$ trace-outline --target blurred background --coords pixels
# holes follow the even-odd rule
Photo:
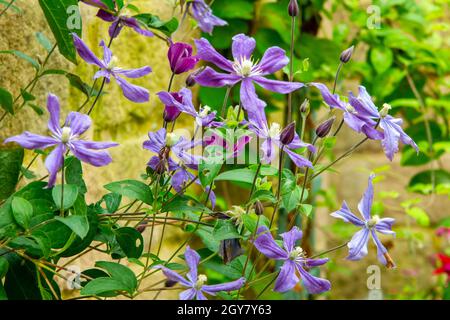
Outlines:
[[[356,47],[351,61],[343,67],[335,92],[346,95],[350,90],[356,92],[359,84],[363,84],[372,95],[378,107],[387,102],[393,107],[391,113],[404,119],[404,130],[418,143],[421,151],[418,157],[410,147],[403,147],[392,162],[385,158],[379,142],[368,142],[334,168],[315,180],[310,197],[315,211],[308,217],[303,217],[303,225],[310,234],[307,244],[315,253],[340,244],[350,237],[356,229],[328,216],[346,200],[355,213],[360,198],[365,190],[370,172],[376,173],[374,214],[396,218],[396,239],[382,238],[398,267],[389,271],[380,265],[381,290],[369,291],[367,284],[369,266],[378,265],[374,248],[371,243],[368,257],[358,262],[345,261],[346,249],[328,255],[331,259],[324,274],[333,284],[332,291],[320,297],[335,299],[363,299],[383,296],[387,299],[450,299],[450,289],[446,286],[447,274],[433,271],[442,267],[440,256],[450,256],[450,99],[449,0],[393,0],[389,1],[317,0],[300,0],[300,16],[296,21],[294,70],[296,81],[333,83],[341,52],[352,45]],[[93,113],[94,127],[89,133],[94,139],[119,141],[122,146],[110,150],[115,161],[108,167],[85,171],[91,202],[104,195],[103,185],[113,180],[129,178],[139,179],[150,155],[140,147],[148,132],[160,128],[163,107],[154,93],[165,89],[170,77],[166,43],[156,38],[148,39],[126,29],[111,47],[124,69],[151,65],[153,74],[133,82],[151,90],[150,103],[135,105],[124,99],[118,86],[110,85]],[[289,52],[291,21],[287,13],[288,0],[213,0],[211,6],[215,15],[227,21],[229,26],[215,28],[213,35],[201,34],[191,18],[186,21],[173,40],[192,43],[194,38],[204,36],[226,56],[230,56],[231,37],[238,33],[247,33],[257,40],[256,59],[270,46],[279,46]],[[76,109],[86,98],[78,86],[64,77],[51,76],[40,79],[32,89],[34,100],[23,98],[23,107],[15,117],[7,116],[0,126],[0,140],[26,130],[43,134],[47,117],[44,111],[47,92],[52,92],[61,97],[65,112]],[[0,50],[19,50],[36,59],[44,60],[47,53],[37,39],[36,32],[41,32],[51,40],[52,35],[35,0],[18,0],[0,19]],[[0,54],[0,85],[17,96],[34,75],[29,63],[12,55]],[[305,141],[311,141],[315,125],[329,116],[328,110],[323,104],[316,89],[300,90],[294,97],[294,110],[299,124],[298,107],[307,97],[311,102],[311,114],[308,120]],[[95,17],[96,9],[80,4],[83,21],[83,38],[96,53],[100,55],[99,41],[107,38],[108,25]],[[171,0],[132,1],[143,12],[151,12],[166,20],[181,16]],[[57,53],[47,61],[50,68],[67,70],[77,75],[89,84],[96,69],[84,63],[72,65]],[[226,209],[247,199],[247,192],[242,192],[242,186],[221,183],[217,190],[219,209]],[[332,140],[323,163],[333,160],[362,138],[344,127],[336,141]],[[268,103],[267,109],[272,119],[283,123],[286,97],[261,90],[257,93]],[[225,89],[201,88],[195,87],[196,102],[217,109],[221,107]],[[44,159],[39,158],[26,172],[28,180],[45,176]],[[171,233],[164,245],[163,255],[171,255],[171,247],[180,241],[183,234],[171,229]],[[291,299],[306,298],[300,287],[283,296],[268,291],[262,298],[278,298]],[[184,79],[178,77],[173,87],[179,90],[184,84]],[[80,262],[92,266],[94,257],[88,255]],[[238,104],[237,91],[233,90],[232,103]],[[9,1],[0,0],[0,12]],[[23,163],[28,163],[34,155],[30,152]],[[215,277],[212,264],[208,276]],[[287,74],[280,73],[276,77],[287,79]],[[160,297],[171,297],[169,293]]]

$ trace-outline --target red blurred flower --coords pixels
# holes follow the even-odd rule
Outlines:
[[[450,256],[448,256],[445,254],[439,253],[437,255],[440,261],[441,266],[438,268],[434,270],[433,274],[439,274],[446,273],[447,275],[447,281],[449,281],[450,279]]]

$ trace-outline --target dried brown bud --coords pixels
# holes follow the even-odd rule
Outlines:
[[[329,133],[336,118],[334,115],[333,117],[325,121],[319,125],[316,129],[316,135],[321,138],[326,137]]]
[[[219,255],[223,258],[224,263],[226,264],[242,254],[242,249],[240,244],[239,239],[235,238],[236,239],[230,239],[222,240],[220,243],[219,251]]]
[[[347,63],[351,58],[354,50],[354,46],[352,46],[342,52],[340,56],[340,61],[343,63]]]
[[[290,0],[288,7],[288,12],[291,17],[295,17],[299,15],[299,8],[298,1],[296,0]]]
[[[291,123],[284,128],[280,135],[280,141],[283,145],[287,145],[291,143],[293,140],[295,136],[296,131],[295,133],[296,126],[295,121]]]

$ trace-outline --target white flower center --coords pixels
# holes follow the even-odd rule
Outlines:
[[[270,128],[268,133],[269,137],[274,138],[280,137],[279,136],[281,132],[281,126],[277,123],[275,122],[271,124]]]
[[[107,67],[110,71],[111,70],[116,67],[117,67],[119,61],[117,57],[115,56],[113,56]]]
[[[72,131],[70,127],[63,127],[62,130],[61,137],[61,141],[64,143],[66,143],[70,141],[72,135]]]
[[[243,214],[244,216],[246,212],[242,207],[238,206],[232,206],[232,210],[230,210],[226,212],[231,218],[235,223],[237,225],[241,225],[243,222]]]
[[[199,114],[200,117],[203,118],[205,117],[210,113],[211,109],[209,106],[205,105],[202,109]]]
[[[299,258],[301,258],[305,257],[306,254],[303,249],[299,246],[296,246],[293,251],[290,252],[289,257],[290,259],[295,260]]]
[[[195,289],[200,290],[202,287],[207,281],[207,276],[203,274],[199,274],[195,285]]]
[[[261,71],[257,66],[257,61],[254,61],[250,58],[240,57],[240,59],[239,60],[235,60],[233,64],[233,68],[237,74],[242,76],[245,77],[252,75],[258,75],[262,72]]]
[[[390,104],[385,103],[384,102],[383,107],[379,113],[380,113],[380,117],[384,118],[385,117],[387,116],[389,112],[392,108]]]
[[[347,103],[345,107],[347,111],[348,112],[354,114],[356,114],[357,113],[355,108],[349,104]]]
[[[374,215],[370,220],[366,221],[366,224],[367,228],[371,229],[371,228],[375,227],[378,222],[380,221],[380,217],[378,215]]]
[[[180,137],[174,133],[167,133],[166,140],[166,144],[168,147],[172,147],[173,146],[179,141]]]

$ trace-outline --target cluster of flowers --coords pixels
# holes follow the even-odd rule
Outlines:
[[[312,154],[316,151],[314,146],[301,141],[292,123],[284,129],[277,123],[268,124],[265,111],[266,104],[256,93],[255,84],[269,91],[286,94],[307,86],[318,87],[327,106],[342,110],[345,123],[353,130],[375,140],[380,140],[387,157],[391,160],[398,149],[399,140],[418,149],[415,143],[401,128],[402,120],[388,115],[390,107],[385,104],[379,111],[364,87],[359,87],[358,97],[351,93],[345,100],[336,94],[332,94],[324,84],[318,83],[307,84],[275,80],[265,77],[280,70],[290,62],[284,50],[278,47],[270,47],[264,54],[259,62],[251,58],[256,45],[255,39],[242,34],[233,36],[232,51],[233,60],[229,60],[218,53],[205,38],[194,40],[198,54],[194,55],[192,46],[185,43],[170,43],[168,58],[173,76],[195,69],[199,61],[209,62],[224,72],[219,72],[209,66],[195,70],[188,78],[187,86],[196,84],[209,87],[233,87],[240,83],[240,102],[248,118],[241,121],[261,142],[262,163],[269,163],[274,159],[277,149],[286,154],[297,167],[312,167],[312,163],[294,150],[306,147]],[[197,170],[202,157],[191,152],[196,146],[217,143],[217,140],[188,140],[175,134],[166,128],[168,123],[174,124],[180,114],[184,113],[192,117],[198,127],[214,128],[227,126],[225,120],[208,107],[195,109],[191,91],[188,87],[175,92],[163,91],[156,94],[165,107],[163,112],[164,126],[156,132],[149,132],[149,140],[143,143],[143,147],[156,154],[147,164],[157,173],[171,172],[171,186],[178,192],[195,179],[192,172]],[[57,96],[49,94],[47,106],[50,116],[48,124],[51,136],[41,136],[28,132],[9,138],[4,142],[15,142],[27,149],[43,149],[56,146],[46,159],[45,163],[50,175],[48,182],[49,188],[55,184],[57,174],[63,164],[65,154],[69,151],[80,160],[95,166],[103,166],[111,163],[111,157],[105,149],[118,145],[112,142],[95,142],[82,140],[82,136],[92,123],[88,115],[72,111],[60,127],[60,108]],[[282,247],[277,243],[268,228],[263,226],[258,228],[253,244],[263,254],[270,259],[284,261],[273,289],[280,292],[291,290],[301,279],[308,292],[315,294],[329,290],[331,286],[328,280],[313,276],[307,271],[312,267],[323,265],[329,260],[308,258],[304,250],[295,244],[302,238],[302,231],[295,227],[280,235],[283,241]],[[395,219],[370,216],[374,193],[372,182],[374,176],[370,176],[368,188],[358,206],[362,219],[353,214],[345,202],[340,209],[330,215],[361,228],[348,243],[348,260],[359,260],[366,256],[368,240],[371,234],[377,248],[379,261],[390,268],[394,263],[376,233],[395,235],[391,228]],[[104,52],[103,60],[99,59],[77,35],[73,34],[74,43],[80,57],[86,62],[99,68],[94,78],[104,78],[107,84],[113,77],[121,88],[125,97],[131,101],[141,103],[149,100],[149,93],[147,89],[131,84],[121,77],[138,78],[152,72],[150,67],[127,70],[115,66],[111,51],[104,41],[100,43]],[[185,258],[190,269],[186,279],[166,267],[160,266],[167,278],[189,288],[180,294],[181,299],[205,299],[204,293],[212,295],[219,291],[237,290],[245,284],[244,278],[228,283],[216,285],[206,285],[206,277],[198,274],[199,255],[187,246]],[[84,2],[99,8],[98,17],[111,23],[110,38],[117,37],[123,27],[129,27],[146,36],[152,36],[151,32],[142,28],[136,19],[109,10],[100,0],[85,0]],[[214,16],[203,0],[193,0],[187,4],[202,30],[210,33],[215,25],[223,25],[227,23]],[[251,138],[245,135],[234,147],[234,157],[242,150]],[[213,206],[215,202],[214,191],[206,190]]]

